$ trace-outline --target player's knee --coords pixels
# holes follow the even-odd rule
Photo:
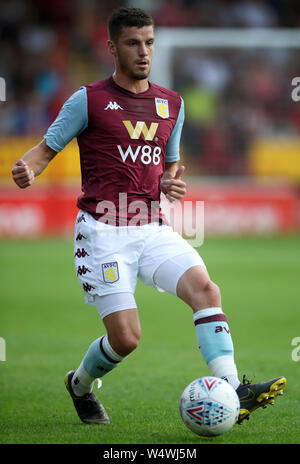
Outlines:
[[[138,345],[140,337],[140,333],[134,332],[129,332],[131,331],[127,332],[119,333],[117,337],[113,340],[114,349],[118,354],[122,356],[126,356],[136,349]]]
[[[134,351],[137,347],[138,345],[139,339],[137,336],[130,334],[132,335],[129,335],[123,336],[121,340],[120,341],[120,347],[121,355],[125,356],[129,354]]]
[[[209,279],[202,288],[195,292],[193,297],[191,306],[194,311],[196,311],[210,307],[221,307],[221,295],[220,290],[217,284],[216,284]]]

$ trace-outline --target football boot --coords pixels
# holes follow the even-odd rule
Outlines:
[[[93,392],[85,394],[82,396],[76,396],[73,390],[71,382],[75,371],[69,371],[65,377],[65,384],[68,391],[73,401],[76,410],[78,415],[82,422],[89,424],[96,424],[100,425],[109,424],[110,422],[109,418],[103,406]]]
[[[249,419],[250,414],[255,410],[260,407],[265,408],[269,404],[273,405],[275,400],[278,396],[283,394],[283,390],[286,385],[286,379],[283,377],[278,377],[263,383],[253,384],[243,376],[243,380],[239,387],[237,388],[236,392],[239,398],[240,402],[240,409],[239,416],[237,422],[240,425],[245,419]]]

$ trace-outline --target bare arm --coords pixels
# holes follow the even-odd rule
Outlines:
[[[178,166],[178,162],[174,162],[170,163],[166,163],[165,171],[161,180],[161,191],[166,195],[167,199],[171,202],[182,199],[186,192],[186,184],[181,178],[185,168],[184,166]]]
[[[42,173],[48,165],[51,160],[56,156],[57,152],[48,147],[45,140],[41,140],[43,141],[34,147],[24,154],[22,158],[16,162],[12,170],[12,175],[13,179],[17,185],[21,188],[25,188],[29,186],[34,182],[34,178]]]

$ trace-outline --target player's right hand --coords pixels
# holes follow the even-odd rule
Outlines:
[[[12,170],[12,177],[15,183],[22,189],[27,187],[31,185],[34,181],[34,173],[25,162],[22,158],[15,163],[15,164]]]

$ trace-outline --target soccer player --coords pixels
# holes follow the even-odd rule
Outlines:
[[[95,379],[103,377],[120,364],[137,347],[140,336],[140,322],[134,294],[138,278],[146,284],[177,296],[191,307],[199,347],[212,375],[226,379],[238,393],[241,405],[239,422],[248,417],[253,410],[274,401],[287,382],[282,376],[260,384],[252,384],[239,380],[234,358],[233,344],[226,316],[222,311],[220,290],[210,277],[203,261],[195,249],[166,223],[159,206],[162,191],[170,202],[183,199],[187,187],[182,178],[184,167],[180,165],[179,146],[184,117],[184,102],[177,92],[163,88],[148,80],[154,45],[154,27],[152,18],[143,10],[132,8],[120,8],[111,15],[108,24],[109,37],[108,47],[116,65],[112,77],[82,87],[67,100],[41,142],[26,153],[15,165],[12,171],[14,180],[20,188],[27,188],[71,139],[77,137],[80,154],[82,177],[82,194],[78,200],[79,213],[76,220],[74,237],[76,270],[87,304],[96,306],[105,326],[105,333],[91,343],[77,369],[66,373],[65,383],[80,419],[87,424],[109,424],[108,414],[92,390]]]

